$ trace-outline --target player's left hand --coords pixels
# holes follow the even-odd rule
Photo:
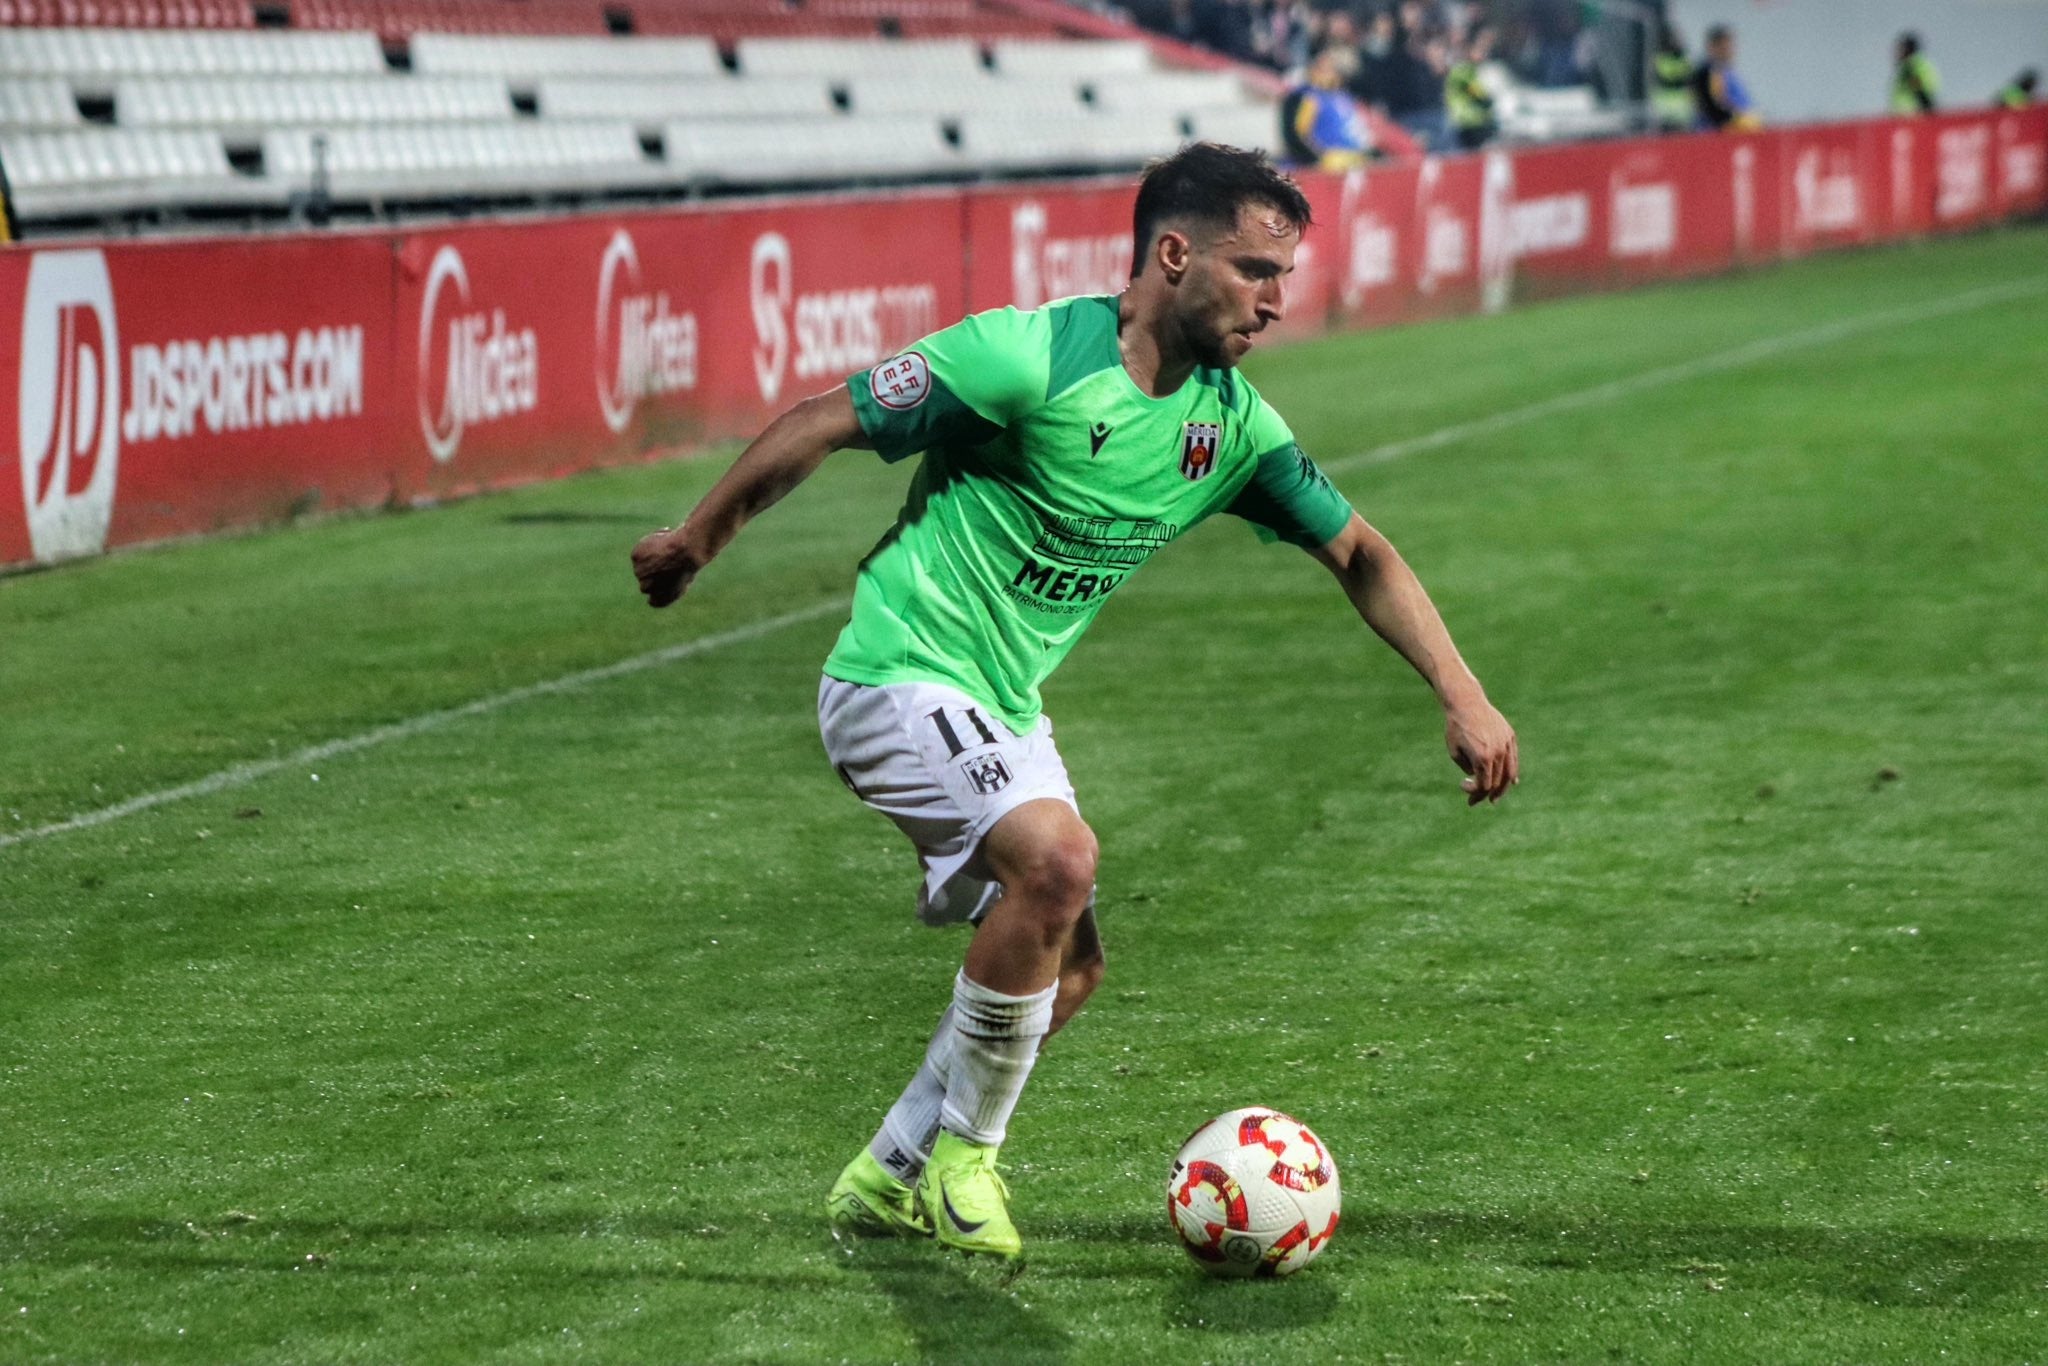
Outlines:
[[[1496,801],[1519,781],[1519,761],[1516,734],[1504,716],[1483,698],[1476,702],[1452,707],[1447,710],[1446,741],[1452,760],[1469,776],[1461,783],[1469,805]]]

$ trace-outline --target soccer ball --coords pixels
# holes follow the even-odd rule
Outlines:
[[[1183,1246],[1205,1271],[1224,1277],[1279,1276],[1296,1272],[1318,1256],[1336,1230],[1341,1202],[1337,1168],[1319,1139],[1302,1123],[1271,1108],[1250,1107],[1227,1112],[1199,1128],[1177,1153],[1167,1187],[1169,1221]]]

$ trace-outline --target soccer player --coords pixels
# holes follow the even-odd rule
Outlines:
[[[916,907],[926,923],[970,922],[975,928],[951,996],[914,1078],[827,1197],[836,1231],[932,1236],[951,1248],[1015,1257],[1021,1247],[994,1158],[1042,1042],[1081,1009],[1105,971],[1094,909],[1097,838],[1081,817],[1038,690],[1113,592],[1160,547],[1208,516],[1225,511],[1310,552],[1334,574],[1362,618],[1421,673],[1445,709],[1447,742],[1471,804],[1498,799],[1519,776],[1515,734],[1463,662],[1425,591],[1392,546],[1349,507],[1235,366],[1284,310],[1284,283],[1311,210],[1300,190],[1259,154],[1198,142],[1148,170],[1136,195],[1134,276],[1125,292],[974,315],[779,416],[676,527],[651,533],[633,548],[633,568],[650,606],[671,604],[742,528],[842,448],[872,449],[891,462],[922,453],[903,512],[858,569],[851,618],[825,665],[818,706],[826,751],[847,787],[911,838],[924,870]]]

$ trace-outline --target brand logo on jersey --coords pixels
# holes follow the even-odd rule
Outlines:
[[[1012,781],[1013,775],[999,755],[992,753],[967,761],[961,765],[962,770],[978,795],[990,795],[1001,790]]]
[[[1103,446],[1113,431],[1113,427],[1109,424],[1098,421],[1091,425],[1090,434],[1091,459],[1098,455]]]
[[[1200,481],[1215,470],[1217,453],[1220,442],[1220,423],[1184,423],[1184,439],[1180,462],[1180,470],[1184,477],[1192,481]]]
[[[930,371],[926,359],[918,352],[908,352],[891,360],[876,365],[870,370],[869,382],[871,393],[875,400],[887,409],[903,411],[917,407],[925,401],[930,391]]]

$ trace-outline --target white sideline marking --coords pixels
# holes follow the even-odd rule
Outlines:
[[[1811,328],[1761,339],[1725,351],[1653,369],[1414,437],[1386,444],[1328,462],[1325,470],[1336,471],[1391,461],[1412,454],[1437,449],[1474,436],[1487,435],[1555,415],[1605,403],[1667,385],[1765,360],[1788,352],[1825,345],[1858,334],[2048,293],[2048,276],[2037,276],[1999,285],[1988,286],[1933,301],[1874,312]]]
[[[274,773],[399,740],[537,697],[562,693],[767,636],[792,625],[848,609],[851,598],[840,596],[802,609],[595,668],[528,685],[295,751],[291,755],[232,766],[187,784],[144,794],[114,805],[29,830],[0,835],[0,849],[41,838],[103,825],[156,807],[245,785]],[[1649,390],[1870,331],[2048,293],[2048,275],[1968,291],[1939,300],[1874,312],[1800,331],[1769,337],[1717,353],[1647,371],[1329,461],[1327,471],[1382,463]]]
[[[299,750],[290,755],[236,765],[183,785],[137,796],[121,803],[30,830],[0,835],[0,848],[48,836],[101,825],[162,805],[241,786],[269,775],[430,731],[463,719],[493,712],[532,698],[566,692],[766,636],[786,627],[848,609],[851,598],[842,596],[775,617],[670,646],[605,665],[524,686]]]

